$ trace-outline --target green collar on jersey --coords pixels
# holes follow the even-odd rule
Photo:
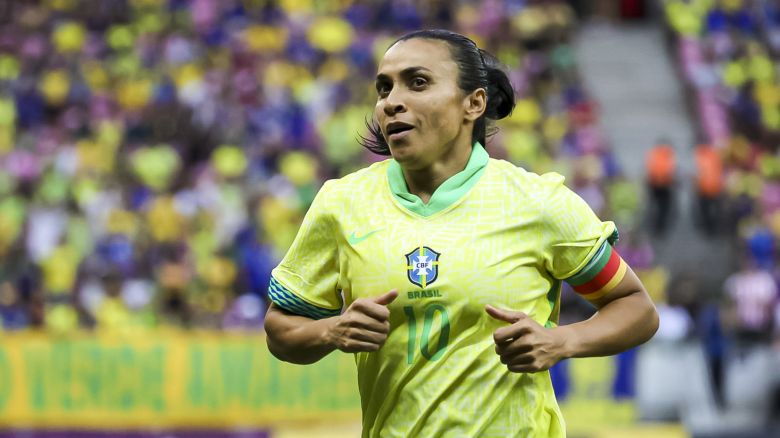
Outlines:
[[[484,172],[489,160],[489,156],[481,144],[477,141],[473,147],[470,157],[465,169],[449,178],[438,187],[426,205],[418,196],[409,192],[400,164],[391,158],[387,173],[391,192],[404,208],[423,217],[427,217],[439,212],[456,202],[474,186]]]

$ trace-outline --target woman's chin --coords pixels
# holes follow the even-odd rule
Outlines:
[[[410,162],[414,161],[416,157],[415,149],[411,143],[405,142],[394,142],[394,144],[389,144],[390,151],[393,158],[400,163],[404,164]]]

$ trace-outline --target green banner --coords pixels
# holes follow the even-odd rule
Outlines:
[[[279,362],[268,352],[264,336],[217,333],[157,332],[135,337],[108,337],[83,334],[66,338],[52,338],[42,334],[4,334],[0,352],[0,426],[100,427],[175,427],[268,426],[282,421],[332,419],[359,419],[360,406],[354,360],[351,355],[335,353],[314,365],[300,366]]]

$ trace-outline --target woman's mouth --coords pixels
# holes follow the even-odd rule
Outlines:
[[[396,141],[407,137],[413,128],[409,128],[409,129],[391,134],[389,136],[389,140]]]
[[[388,137],[388,141],[395,141],[400,140],[406,138],[414,127],[409,124],[401,122],[392,122],[386,126],[386,130]]]

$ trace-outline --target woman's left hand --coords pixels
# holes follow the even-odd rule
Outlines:
[[[511,325],[497,329],[494,333],[495,350],[501,361],[511,372],[526,373],[538,372],[547,370],[564,357],[564,340],[559,336],[557,331],[546,329],[524,313],[499,309],[488,305],[485,311],[493,318],[510,323]]]

